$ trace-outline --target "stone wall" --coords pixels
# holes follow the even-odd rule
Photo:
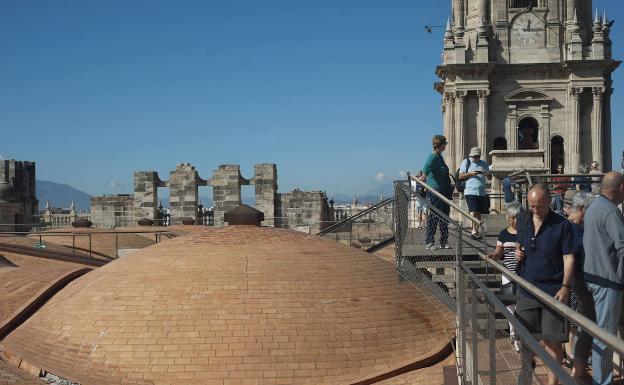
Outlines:
[[[316,232],[323,226],[324,222],[332,220],[331,215],[331,208],[328,202],[326,194],[320,191],[315,191],[307,192],[296,189],[291,192],[277,194],[275,227],[289,228],[305,232]]]
[[[255,170],[254,174],[253,183],[255,186],[255,208],[263,212],[265,221],[261,222],[263,226],[273,226],[275,216],[277,192],[278,188],[277,181],[277,168],[275,164],[256,164],[254,170]]]
[[[198,224],[198,187],[200,179],[194,166],[188,163],[182,163],[177,165],[176,169],[170,173],[169,185],[170,189],[170,224],[180,224],[185,220],[194,220]]]
[[[99,197],[91,197],[91,220],[94,226],[100,228],[111,228],[131,226],[135,225],[135,219],[134,215],[135,211],[134,198],[131,194],[120,194],[118,195],[107,195]]]
[[[223,226],[224,213],[241,205],[241,192],[240,185],[243,184],[239,165],[221,165],[214,171],[212,179],[214,208],[214,226]]]
[[[157,172],[151,171],[134,171],[134,193],[135,217],[137,221],[144,218],[155,220],[157,219],[158,205],[158,196],[157,187],[164,187],[164,183],[160,179]]]
[[[305,192],[298,190],[284,194],[278,194],[277,166],[271,163],[255,165],[253,179],[245,179],[241,174],[239,165],[228,164],[219,166],[210,179],[206,180],[201,179],[194,166],[188,163],[180,163],[170,174],[169,181],[161,181],[156,171],[138,171],[134,173],[134,190],[132,195],[105,196],[92,198],[92,209],[91,220],[96,227],[112,227],[136,225],[137,221],[144,218],[158,220],[158,187],[170,187],[170,215],[168,224],[180,224],[187,220],[193,220],[197,224],[204,224],[199,211],[198,186],[213,186],[213,210],[214,226],[224,226],[224,213],[241,205],[241,185],[255,185],[255,208],[264,213],[263,226],[274,226],[296,228],[304,231],[318,231],[322,223],[333,219],[334,214],[325,194],[319,191]]]
[[[38,202],[36,194],[35,163],[26,161],[4,160],[0,160],[0,231],[28,231],[35,222],[38,210]]]

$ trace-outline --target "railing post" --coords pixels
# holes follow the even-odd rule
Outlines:
[[[462,266],[462,230],[461,225],[456,225],[458,242],[456,258],[457,296],[457,315],[458,333],[457,344],[459,351],[459,356],[461,369],[460,374],[462,377],[462,383],[466,382],[466,350],[467,346],[466,341],[466,294],[465,290],[466,286],[465,275]]]
[[[488,327],[489,349],[490,385],[496,385],[497,381],[496,375],[497,371],[496,366],[496,329],[495,308],[493,304],[489,301],[487,301],[488,311]]]
[[[470,291],[471,289],[472,313],[472,342],[471,340],[472,350],[471,354],[472,358],[472,376],[471,380],[473,385],[478,385],[479,381],[478,376],[479,371],[478,360],[478,317],[477,298],[474,285],[471,284]]]

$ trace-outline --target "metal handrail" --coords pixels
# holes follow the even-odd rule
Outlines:
[[[554,309],[560,314],[571,320],[585,331],[605,342],[610,347],[619,353],[624,355],[624,341],[620,339],[616,336],[604,330],[594,322],[577,312],[573,310],[568,306],[556,300],[540,289],[506,268],[503,264],[488,257],[485,254],[479,253],[480,257],[495,268],[504,274],[512,281],[520,285],[536,298]]]
[[[586,173],[584,174],[580,173],[577,173],[573,174],[532,174],[531,176],[534,178],[539,178],[560,177],[575,177],[584,176],[592,178],[595,177],[603,177],[607,174],[603,173],[598,173],[592,174]]]
[[[333,231],[334,230],[343,226],[347,223],[352,222],[358,218],[367,214],[389,203],[394,201],[394,198],[388,198],[383,200],[368,208],[360,212],[341,221],[334,224],[323,230],[318,232],[317,235],[321,236]]]
[[[553,371],[557,378],[567,385],[577,385],[577,383],[563,368],[555,359],[542,348],[538,342],[518,319],[510,313],[506,306],[494,295],[490,288],[481,281],[471,269],[462,262],[460,262],[460,267],[471,279],[480,290],[494,306],[513,326],[516,333],[523,337],[523,342],[531,351],[535,352],[546,365]]]
[[[440,199],[454,209],[460,213],[465,217],[480,226],[483,222],[477,219],[453,203],[453,202],[424,182],[417,179],[411,179],[423,187],[424,187],[428,193],[430,193]],[[409,183],[409,179],[407,182]],[[411,191],[411,186],[410,189]]]
[[[118,231],[100,231],[86,232],[88,231],[80,232],[71,231],[63,232],[59,231],[41,232],[0,232],[0,236],[19,235],[47,236],[67,236],[74,235],[81,236],[105,234],[138,234],[136,233],[145,234],[165,234],[176,235],[173,232],[164,230],[153,230],[155,231],[145,230],[134,231],[128,230],[120,230]]]

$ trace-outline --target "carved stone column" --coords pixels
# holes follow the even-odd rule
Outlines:
[[[566,0],[566,20],[570,20],[574,19],[574,13],[577,8],[576,5],[576,0]]]
[[[489,24],[489,19],[487,9],[488,11],[488,5],[487,7],[488,0],[479,0],[478,5],[478,9],[480,21],[480,25],[485,25]]]
[[[548,21],[557,22],[559,22],[559,4],[560,0],[549,0]]]
[[[603,143],[612,143],[611,110],[611,96],[613,93],[613,89],[611,86],[612,82],[608,81],[606,84],[606,91],[603,97],[603,106],[604,110],[603,123],[603,136],[604,140]],[[599,161],[601,164],[601,171],[607,172],[612,170],[612,146],[608,145],[603,147],[603,157]],[[620,169],[618,166],[616,169]]]
[[[462,159],[464,156],[465,151],[464,138],[464,116],[465,98],[468,92],[464,91],[456,91],[455,96],[455,103],[456,103],[454,128],[455,138],[454,138],[456,143],[452,143],[455,147],[455,156],[457,160]],[[455,169],[458,165],[449,165],[450,169]]]
[[[568,149],[565,154],[566,163],[565,166],[565,173],[577,173],[580,162],[580,95],[583,91],[583,88],[577,87],[570,87],[569,91],[571,98],[571,102],[569,105],[569,112],[568,131],[569,137],[566,139],[570,145],[564,147]]]
[[[517,108],[516,110],[516,105],[509,105],[508,107],[506,127],[506,137],[508,145],[508,150],[518,150],[518,134],[516,125],[518,117]]]
[[[464,0],[453,0],[453,15],[454,25],[456,30],[462,30],[463,33],[464,25]]]
[[[603,116],[603,96],[606,90],[604,87],[592,87],[593,99],[593,109],[591,133],[592,139],[592,160],[597,160],[602,168],[603,165],[604,152],[603,147],[604,139]]]
[[[488,97],[490,93],[489,88],[484,90],[478,90],[477,92],[479,103],[478,117],[477,136],[477,141],[478,145],[482,150],[484,154],[488,154],[487,143],[487,130],[488,108]]]
[[[550,108],[548,104],[544,104],[541,108],[541,125],[540,125],[538,138],[539,148],[545,150],[544,168],[550,169],[551,158],[550,139]]]
[[[492,6],[493,8],[493,15],[495,19],[495,22],[502,21],[507,21],[507,6],[508,0],[493,0]]]
[[[455,164],[455,129],[454,125],[455,119],[455,98],[454,93],[450,92],[445,92],[444,95],[444,133],[447,139],[450,144],[447,149],[446,153],[447,163],[451,165]]]

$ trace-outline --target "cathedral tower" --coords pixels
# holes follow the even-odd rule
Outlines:
[[[524,168],[535,171],[554,170],[559,163],[564,164],[566,173],[576,173],[580,164],[598,160],[604,172],[611,169],[611,124],[610,119],[611,75],[621,62],[612,60],[610,35],[611,22],[604,11],[592,13],[592,0],[452,0],[452,18],[448,21],[444,39],[443,62],[436,71],[441,80],[435,87],[443,96],[444,131],[449,141],[447,156],[450,168],[455,169],[472,146],[479,146],[489,155],[494,169],[502,174],[517,169]]]

